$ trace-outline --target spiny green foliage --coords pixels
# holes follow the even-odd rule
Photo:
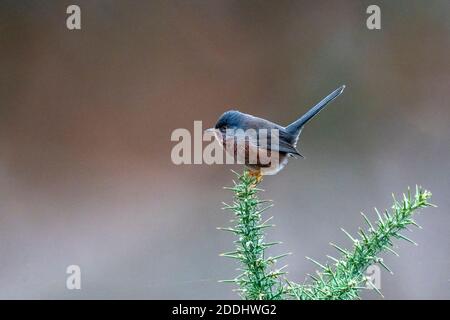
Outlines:
[[[385,251],[398,255],[393,249],[393,238],[401,239],[416,244],[400,232],[411,226],[419,227],[412,217],[413,212],[419,209],[432,206],[428,201],[431,197],[431,193],[417,186],[414,197],[409,190],[400,202],[395,199],[391,210],[381,214],[375,209],[378,219],[373,225],[364,213],[361,213],[367,225],[367,230],[360,228],[358,237],[354,237],[344,230],[343,231],[353,243],[352,249],[348,250],[330,243],[340,254],[339,258],[328,256],[334,263],[330,264],[322,264],[310,258],[319,268],[315,276],[311,276],[313,283],[301,285],[291,282],[284,278],[285,266],[276,270],[275,265],[276,261],[288,254],[272,257],[265,257],[265,249],[279,242],[264,242],[264,229],[274,226],[268,223],[272,217],[263,221],[262,213],[272,206],[268,201],[259,200],[257,193],[262,190],[257,187],[257,180],[246,171],[243,175],[238,175],[238,180],[232,188],[226,188],[234,192],[234,201],[232,205],[225,204],[224,208],[232,211],[235,216],[233,228],[219,228],[233,233],[239,238],[235,241],[236,250],[221,255],[238,260],[241,264],[240,273],[235,279],[223,281],[236,283],[238,290],[244,299],[258,299],[262,300],[281,299],[298,299],[302,300],[317,299],[357,299],[359,291],[366,288],[371,283],[365,275],[366,269],[373,264],[379,264],[388,271],[392,273],[379,255]],[[380,293],[377,288],[373,287],[376,291]]]
[[[428,200],[431,196],[430,192],[417,187],[413,198],[409,190],[400,203],[395,198],[391,211],[386,210],[382,215],[375,208],[378,218],[374,226],[366,216],[362,213],[368,228],[365,232],[361,227],[357,238],[342,230],[354,244],[352,250],[346,250],[334,244],[330,244],[341,253],[340,259],[328,257],[334,261],[333,265],[327,264],[323,265],[312,260],[319,266],[320,270],[311,285],[289,285],[290,292],[296,299],[357,299],[359,289],[366,288],[366,284],[372,284],[363,274],[369,266],[376,263],[380,265],[390,273],[392,272],[379,256],[382,252],[387,251],[398,256],[396,252],[392,249],[393,245],[392,240],[396,238],[405,240],[416,245],[413,241],[400,233],[411,225],[419,227],[412,217],[413,212],[421,208],[431,206]]]
[[[262,222],[261,214],[273,205],[268,201],[258,200],[257,193],[261,190],[256,187],[256,179],[246,172],[242,176],[238,176],[240,183],[235,183],[234,187],[228,188],[234,192],[235,198],[233,205],[225,205],[224,209],[228,209],[234,212],[235,217],[232,221],[235,225],[231,228],[218,228],[233,233],[239,238],[235,241],[235,251],[223,253],[222,256],[233,258],[241,262],[242,269],[239,269],[242,273],[232,280],[223,280],[223,282],[234,282],[240,287],[237,290],[243,298],[257,300],[267,300],[280,299],[284,292],[284,287],[280,277],[283,273],[284,266],[277,270],[273,268],[276,261],[286,255],[265,258],[265,250],[269,247],[278,243],[264,241],[264,230],[272,226],[269,222],[272,217]]]

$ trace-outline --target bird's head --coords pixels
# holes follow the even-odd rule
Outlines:
[[[246,121],[245,122],[246,115],[238,111],[234,110],[229,110],[220,116],[215,125],[214,128],[207,129],[206,131],[214,134],[217,139],[222,142],[228,139],[235,137],[236,133],[246,129],[245,127]]]
[[[241,112],[234,110],[230,110],[221,115],[216,123],[214,128],[219,131],[223,134],[228,130],[232,130],[243,129],[242,126],[242,121],[244,116]]]

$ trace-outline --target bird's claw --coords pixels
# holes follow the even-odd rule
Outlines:
[[[263,178],[263,175],[262,175],[260,170],[251,170],[250,172],[249,170],[249,175],[254,178],[255,178],[256,181],[255,186],[261,182]]]

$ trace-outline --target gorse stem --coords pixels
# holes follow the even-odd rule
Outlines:
[[[331,264],[321,264],[310,258],[319,268],[316,276],[310,276],[314,281],[310,284],[298,284],[291,282],[284,278],[284,267],[275,270],[275,262],[287,254],[274,257],[265,257],[265,250],[278,242],[268,243],[264,241],[265,229],[274,226],[268,223],[272,217],[263,221],[262,213],[272,206],[268,201],[259,200],[256,178],[245,171],[242,175],[238,175],[238,180],[232,188],[226,188],[234,192],[234,201],[232,205],[225,204],[225,209],[231,210],[235,216],[233,228],[219,228],[234,233],[237,237],[234,250],[221,255],[238,260],[241,265],[241,274],[234,279],[223,281],[236,283],[241,296],[245,299],[269,300],[274,299],[356,299],[360,290],[365,288],[371,283],[365,275],[366,269],[373,264],[378,264],[387,270],[391,272],[379,255],[385,251],[398,255],[392,248],[392,240],[396,238],[405,240],[411,243],[416,244],[400,232],[411,225],[419,227],[412,217],[413,212],[419,209],[432,206],[428,201],[431,197],[431,193],[417,186],[414,197],[409,191],[400,202],[395,199],[391,211],[386,210],[382,215],[375,208],[378,218],[374,224],[362,213],[368,227],[366,231],[360,228],[358,237],[353,237],[343,229],[353,244],[353,248],[348,250],[331,243],[341,254],[340,259],[329,257],[335,263]]]
[[[240,183],[235,183],[234,187],[228,188],[234,192],[234,200],[233,205],[225,205],[225,209],[233,210],[235,216],[233,228],[219,228],[222,230],[229,231],[235,234],[238,238],[235,242],[236,246],[235,251],[223,253],[222,256],[229,257],[240,261],[242,268],[242,273],[232,280],[227,280],[227,282],[233,282],[240,286],[238,290],[243,298],[248,299],[268,300],[281,298],[284,288],[279,277],[283,274],[282,270],[277,270],[273,269],[275,262],[282,256],[274,257],[265,257],[265,249],[277,243],[270,243],[264,242],[264,230],[272,225],[268,224],[270,218],[262,222],[262,213],[272,206],[268,201],[258,200],[257,193],[261,190],[256,187],[257,183],[256,178],[246,172],[238,178]]]

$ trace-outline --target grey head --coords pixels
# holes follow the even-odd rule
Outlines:
[[[227,129],[237,130],[238,129],[245,129],[241,127],[244,121],[243,121],[246,115],[236,110],[229,110],[220,116],[218,120],[215,125],[215,129],[219,130],[223,133],[225,133]]]

